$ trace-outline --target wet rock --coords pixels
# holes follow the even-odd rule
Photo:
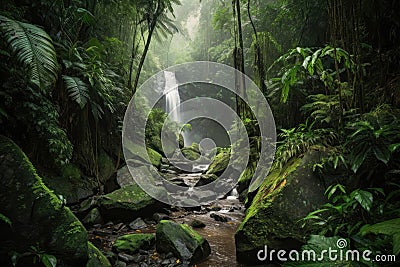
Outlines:
[[[103,222],[100,212],[97,208],[93,208],[83,219],[82,222],[85,224],[91,225],[98,224],[102,224]]]
[[[135,261],[135,257],[125,253],[119,253],[118,255],[118,259],[127,263],[132,262],[133,262]]]
[[[310,212],[317,209],[327,201],[324,193],[325,187],[334,181],[324,181],[313,172],[313,166],[315,162],[319,162],[324,153],[316,151],[306,153],[302,158],[292,159],[282,170],[273,170],[263,182],[246,213],[245,217],[238,229],[235,235],[236,252],[237,258],[240,262],[250,263],[254,263],[258,251],[267,245],[269,250],[278,250],[283,249],[288,250],[295,249],[299,249],[305,238],[309,229],[301,227],[299,220],[304,217]]]
[[[129,226],[131,229],[135,230],[139,229],[143,229],[147,227],[147,225],[141,218],[137,218],[137,219],[130,223]]]
[[[168,215],[163,213],[154,213],[152,217],[155,222],[158,223],[162,220],[166,220],[170,219]]]
[[[211,213],[210,216],[212,218],[216,221],[223,222],[227,222],[231,220],[230,218],[221,214],[215,213]]]
[[[147,249],[151,247],[154,243],[155,237],[153,234],[127,234],[129,235],[124,235],[117,238],[114,243],[113,248],[115,251],[120,252],[125,252],[131,254],[133,254],[137,252],[141,249]]]
[[[195,219],[192,222],[191,220],[190,226],[194,228],[203,228],[207,225],[205,223],[199,220]]]
[[[117,261],[115,265],[115,267],[127,267],[127,264],[125,262],[121,261]]]
[[[106,256],[103,255],[92,243],[88,242],[88,261],[86,265],[86,267],[111,267],[111,264]]]
[[[214,174],[202,174],[200,177],[200,178],[195,185],[195,187],[200,186],[202,186],[210,183],[218,179],[218,176]]]
[[[16,144],[6,137],[0,136],[0,194],[1,214],[9,218],[14,226],[19,226],[12,229],[4,226],[0,227],[0,240],[1,254],[5,253],[6,255],[12,251],[25,251],[27,247],[41,244],[41,248],[45,251],[49,251],[61,261],[73,266],[80,266],[88,260],[88,254],[87,233],[82,224],[53,191],[46,186],[36,172],[33,166],[26,156],[19,148]]]
[[[192,264],[200,261],[208,257],[211,252],[211,249],[208,242],[189,226],[185,224],[178,224],[174,222],[166,220],[162,220],[157,226],[156,233],[156,246],[157,252],[161,253],[165,253],[172,252],[176,257],[185,261],[190,261]]]

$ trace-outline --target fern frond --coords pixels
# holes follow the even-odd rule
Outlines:
[[[69,95],[73,101],[74,101],[82,108],[85,106],[89,99],[89,92],[87,84],[80,79],[76,77],[73,77],[64,75],[63,78],[64,81]]]
[[[56,53],[50,36],[42,29],[34,25],[14,20],[0,15],[0,33],[20,64],[22,64],[26,69],[30,78],[30,82],[38,86],[42,91],[46,92],[52,84],[56,82],[58,75],[59,65],[57,61]]]

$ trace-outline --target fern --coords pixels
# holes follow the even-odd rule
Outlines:
[[[11,50],[15,54],[17,61],[26,68],[30,78],[30,82],[38,86],[42,91],[46,92],[49,87],[54,84],[57,79],[59,67],[57,60],[56,53],[49,35],[42,29],[34,25],[17,21],[0,15],[0,33]]]
[[[80,79],[76,77],[74,77],[63,75],[63,79],[65,83],[68,93],[72,100],[74,101],[82,108],[85,106],[89,99],[89,95],[88,88],[87,84]]]

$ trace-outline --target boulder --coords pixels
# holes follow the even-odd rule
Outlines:
[[[218,178],[219,177],[214,174],[202,174],[200,177],[200,178],[195,185],[195,187],[202,186],[210,183],[218,179]]]
[[[20,150],[16,144],[6,137],[0,136],[0,202],[1,204],[0,213],[10,219],[12,227],[0,225],[0,234],[1,238],[0,243],[1,251],[0,260],[10,256],[6,255],[12,251],[25,252],[32,246],[38,247],[47,253],[56,256],[58,260],[68,265],[77,266],[84,266],[88,260],[88,254],[87,233],[82,224],[64,204],[43,182],[30,162],[25,154]]]
[[[101,152],[97,159],[98,163],[98,177],[102,184],[106,184],[107,181],[111,178],[114,173],[115,169],[115,165],[113,161],[110,156],[106,153],[105,152]]]
[[[152,215],[152,214],[163,206],[161,203],[154,199],[145,192],[136,184],[130,184],[132,185],[125,186],[111,193],[102,196],[97,199],[97,204],[102,215],[104,219],[109,220],[119,220],[130,221],[135,218],[140,217],[147,217]]]
[[[113,248],[116,252],[125,252],[129,254],[133,254],[139,251],[139,249],[144,249],[142,250],[149,249],[154,243],[155,239],[155,235],[153,234],[126,234],[128,235],[124,235],[117,238],[114,243]]]
[[[170,221],[166,220],[162,220],[157,226],[156,231],[156,248],[157,252],[162,253],[168,253],[172,252],[177,258],[185,262],[189,262],[192,264],[199,262],[203,260],[209,256],[211,252],[210,246],[208,242],[189,226],[185,224],[180,224]]]
[[[103,219],[102,218],[99,210],[97,209],[99,208],[93,208],[82,220],[82,222],[86,225],[102,224],[103,223]]]
[[[78,176],[72,175],[69,170],[67,172],[61,171],[63,172],[62,176],[50,174],[43,175],[41,178],[46,185],[53,190],[56,195],[62,195],[68,204],[73,204],[78,203],[83,200],[91,196],[95,195],[98,190],[99,185],[95,177],[89,177],[81,176],[80,172],[74,174],[79,174]],[[65,169],[71,170],[69,166]]]
[[[206,171],[206,174],[214,174],[218,176],[219,176],[224,172],[228,165],[230,158],[230,151],[225,150],[221,150],[221,152],[216,155]]]
[[[158,168],[162,165],[161,164],[162,155],[156,151],[150,148],[147,148],[147,152],[151,163],[156,167]]]
[[[313,166],[315,162],[319,162],[323,153],[316,151],[307,152],[303,157],[293,159],[281,170],[273,170],[267,177],[259,189],[250,206],[247,210],[244,220],[240,225],[235,235],[236,252],[237,260],[246,263],[256,263],[257,259],[257,252],[265,246],[268,246],[268,250],[278,250],[283,249],[287,250],[296,249],[300,249],[309,229],[302,228],[299,220],[305,217],[310,212],[317,209],[327,201],[324,192],[330,181],[323,182],[317,175],[313,173]]]
[[[129,185],[136,184],[134,179],[130,173],[128,167],[126,166],[124,166],[117,171],[117,182],[120,187],[123,187]]]
[[[108,259],[104,256],[102,252],[97,249],[92,243],[88,242],[88,261],[86,265],[86,267],[111,267],[111,265]]]
[[[185,158],[189,160],[195,160],[199,159],[201,155],[199,151],[192,147],[183,147],[181,150],[182,153]]]

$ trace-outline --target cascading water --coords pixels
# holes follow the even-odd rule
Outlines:
[[[176,80],[175,73],[167,71],[164,71],[165,81],[164,93],[166,101],[166,112],[167,114],[171,113],[170,118],[174,121],[179,122],[181,121],[180,106],[179,108],[180,102],[180,97]]]
[[[178,86],[175,74],[174,72],[166,71],[164,71],[165,83],[164,92],[166,105],[165,110],[167,114],[170,114],[170,118],[174,121],[179,122],[177,123],[182,123],[182,120],[180,106],[180,97],[178,89]],[[186,132],[182,132],[182,134],[184,141],[184,145],[186,146],[190,145],[189,140],[188,134]]]

